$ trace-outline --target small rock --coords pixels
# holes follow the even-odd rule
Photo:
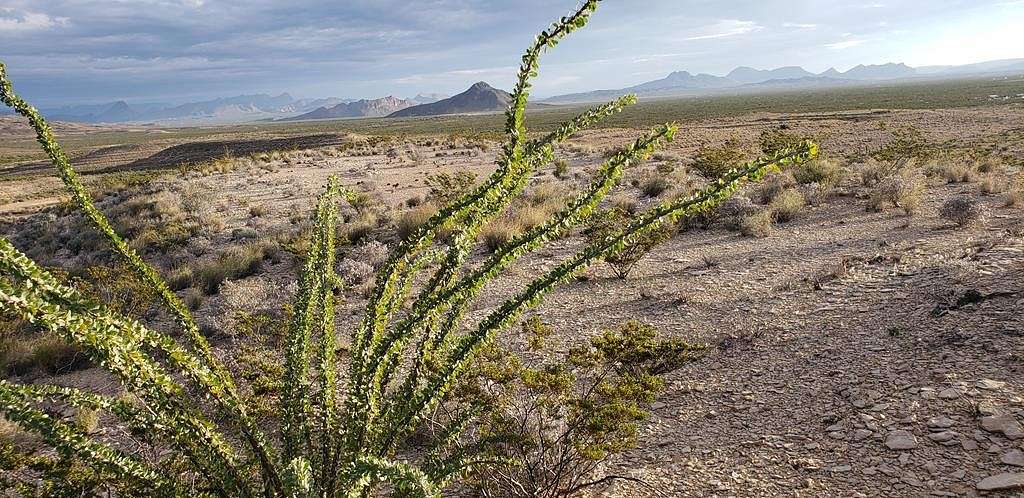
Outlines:
[[[976,382],[975,386],[980,389],[993,390],[1000,389],[1004,387],[1006,383],[1001,381],[998,381],[990,379],[981,379]]]
[[[652,403],[651,408],[653,410],[659,410],[664,408],[667,406],[666,403],[662,402],[656,402]]]
[[[848,472],[852,470],[852,466],[848,465],[840,465],[832,468],[832,471],[838,473],[843,473]]]
[[[960,393],[957,389],[953,388],[948,388],[943,390],[938,393],[938,397],[941,399],[955,399],[960,397]]]
[[[961,441],[962,449],[969,451],[977,450],[979,447],[977,442],[971,439],[965,439]]]
[[[916,448],[918,445],[916,438],[913,433],[905,430],[898,430],[890,433],[886,436],[885,444],[889,449],[896,450],[907,450]]]
[[[1024,437],[1024,429],[1021,425],[1012,415],[1005,414],[1003,415],[992,415],[981,418],[981,427],[988,432],[1001,433],[1011,439],[1018,439]]]
[[[948,417],[944,416],[931,417],[927,422],[929,428],[938,429],[945,429],[954,426],[954,421]]]
[[[863,429],[859,429],[853,432],[853,439],[856,441],[860,441],[868,438],[872,436],[873,432],[869,430]]]
[[[827,433],[828,432],[835,432],[842,431],[844,427],[840,424],[834,424],[826,428]]]
[[[1013,450],[1001,456],[1001,460],[1004,464],[1016,466],[1024,466],[1024,453],[1020,450]]]
[[[999,414],[999,410],[995,406],[995,405],[988,401],[982,401],[977,404],[977,411],[980,415],[985,416],[991,416]]]
[[[958,436],[958,433],[951,431],[941,431],[943,432],[932,433],[928,435],[928,438],[936,442],[943,442],[950,441],[954,439]]]
[[[977,484],[977,489],[983,491],[988,491],[1009,490],[1018,489],[1024,487],[1024,473],[1004,473],[991,476],[986,478]]]

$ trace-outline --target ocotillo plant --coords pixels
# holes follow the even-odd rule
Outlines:
[[[674,125],[661,125],[604,161],[587,187],[546,222],[521,234],[476,266],[467,258],[481,228],[505,210],[537,168],[552,162],[554,145],[637,100],[630,95],[577,116],[543,137],[529,139],[526,127],[526,106],[541,54],[587,22],[599,3],[590,0],[539,35],[523,56],[505,126],[507,135],[493,174],[467,194],[447,206],[399,243],[379,272],[360,325],[351,331],[346,377],[339,376],[334,313],[335,291],[343,283],[334,270],[336,209],[349,192],[333,179],[316,204],[311,248],[301,273],[285,355],[286,365],[278,431],[273,434],[247,410],[235,380],[202,334],[191,314],[156,271],[127,244],[95,206],[45,120],[13,91],[4,66],[0,65],[0,98],[28,120],[79,209],[144,285],[151,287],[175,319],[178,332],[163,334],[92,299],[51,275],[17,250],[7,239],[0,239],[0,310],[57,334],[86,351],[94,362],[111,373],[134,398],[108,397],[70,388],[20,385],[0,380],[0,412],[65,455],[105,477],[111,488],[124,496],[275,496],[304,497],[367,496],[382,492],[402,496],[435,496],[470,466],[488,464],[472,455],[448,450],[472,412],[441,432],[449,435],[424,457],[401,460],[395,456],[400,445],[428,412],[444,399],[479,350],[559,284],[597,260],[624,247],[667,222],[714,207],[746,181],[759,179],[766,171],[816,156],[816,145],[808,143],[741,166],[687,198],[662,203],[641,214],[631,224],[587,246],[528,284],[476,322],[465,313],[480,297],[487,283],[500,276],[513,262],[581,223],[619,181],[625,168],[644,160],[677,132]],[[143,433],[167,458],[156,461],[94,436],[42,409],[54,402],[107,413],[125,427]],[[32,481],[14,484],[25,494],[32,494]]]

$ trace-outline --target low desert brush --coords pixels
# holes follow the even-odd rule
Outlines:
[[[940,207],[939,213],[940,217],[952,222],[961,227],[984,222],[988,214],[987,209],[978,199],[967,196],[959,196],[948,200]]]
[[[335,322],[336,291],[345,284],[335,272],[338,202],[355,197],[334,178],[315,204],[309,247],[290,309],[290,326],[279,347],[284,357],[279,391],[271,409],[254,409],[245,394],[252,388],[239,382],[204,336],[188,308],[149,264],[122,238],[95,205],[43,117],[13,91],[4,66],[0,63],[0,100],[27,118],[77,206],[139,280],[151,288],[174,320],[155,329],[86,296],[35,263],[4,238],[0,238],[0,313],[20,318],[81,349],[91,361],[108,371],[129,395],[113,397],[67,387],[0,382],[0,413],[56,450],[61,464],[36,472],[0,471],[4,486],[21,495],[211,496],[240,497],[437,496],[463,475],[508,463],[491,458],[494,447],[480,447],[467,440],[466,429],[481,422],[474,409],[454,402],[454,388],[469,378],[467,369],[493,339],[556,288],[599,259],[613,255],[684,217],[715,207],[746,182],[759,179],[768,171],[814,158],[818,148],[810,142],[741,165],[729,160],[722,177],[687,197],[668,200],[637,213],[629,222],[588,243],[497,302],[486,284],[503,275],[516,261],[583,222],[620,181],[624,170],[644,160],[676,134],[676,125],[662,125],[612,154],[594,173],[590,182],[546,222],[514,237],[480,262],[466,261],[481,229],[504,213],[538,169],[552,162],[554,146],[636,100],[631,95],[583,113],[545,135],[530,138],[525,121],[530,89],[542,54],[587,21],[600,2],[589,0],[539,35],[523,57],[506,118],[506,135],[493,173],[448,202],[396,245],[377,273],[361,322],[349,331],[348,347],[339,351]],[[100,411],[112,430],[131,434],[131,445],[81,429],[72,419],[54,415],[53,405]],[[421,453],[400,452],[426,419],[442,406],[457,410]],[[596,398],[584,413],[601,414],[619,409]],[[55,493],[46,490],[56,486],[83,488]],[[252,269],[249,257],[233,268]],[[209,291],[217,286],[218,277],[203,283]]]

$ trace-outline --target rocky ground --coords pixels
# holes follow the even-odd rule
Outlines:
[[[1024,208],[1004,206],[1002,195],[984,195],[978,181],[952,184],[931,180],[921,208],[912,218],[895,209],[869,213],[854,162],[890,139],[891,126],[916,124],[931,141],[995,152],[1009,158],[1008,175],[1018,174],[1024,163],[1024,108],[1010,107],[925,111],[878,111],[796,116],[763,115],[685,124],[678,140],[654,162],[684,162],[701,147],[733,138],[752,150],[762,129],[784,123],[795,133],[815,135],[828,153],[850,167],[849,177],[820,205],[805,208],[794,221],[778,225],[767,238],[750,238],[719,227],[686,231],[656,249],[623,281],[600,264],[551,295],[538,311],[556,330],[560,349],[631,318],[647,322],[664,334],[712,345],[711,353],[671,375],[636,448],[609,463],[608,472],[639,479],[646,485],[621,480],[601,492],[606,496],[959,496],[1020,493],[1024,486],[1024,318]],[[329,175],[339,174],[345,184],[373,194],[391,208],[425,192],[425,174],[466,170],[486,174],[494,158],[495,144],[416,138],[358,152],[338,144],[363,138],[345,137],[260,164],[222,172],[170,174],[153,179],[156,191],[197,184],[214,193],[211,203],[223,222],[221,233],[283,230],[296,212],[303,213]],[[0,197],[1,233],[27,245],[22,233],[61,218],[38,210],[60,202],[51,178],[24,173],[32,168],[22,164],[21,175],[10,175],[0,185],[11,199]],[[515,267],[472,312],[473,317],[579,246],[578,239],[559,240]],[[559,154],[568,160],[571,173],[583,174],[608,149],[640,134],[638,130],[602,130],[583,133]],[[986,222],[961,229],[938,217],[939,206],[956,195],[979,199],[991,214]],[[167,272],[181,261],[211,257],[198,243],[157,259]],[[256,277],[284,284],[295,269],[287,262],[267,264]],[[101,379],[88,371],[41,379],[80,385]],[[354,322],[364,301],[353,293],[340,314],[342,323]],[[219,296],[210,296],[198,313],[212,316],[220,311]],[[231,242],[233,235],[202,234],[207,246]],[[96,165],[100,169],[147,160],[152,154]],[[224,340],[217,347],[229,356],[234,342]],[[554,182],[548,171],[534,183]],[[253,217],[253,205],[268,213]]]

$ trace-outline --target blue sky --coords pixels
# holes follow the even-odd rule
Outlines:
[[[100,102],[122,99],[132,102],[175,102],[250,93],[289,93],[302,97],[350,97],[411,96],[421,92],[457,93],[479,79],[508,88],[521,52],[536,33],[575,5],[567,0],[0,0],[0,60],[5,61],[21,92],[41,105]],[[544,60],[535,95],[541,96],[631,85],[660,77],[674,70],[723,74],[740,64],[763,69],[796,64],[816,72],[834,66],[842,70],[861,63],[905,62],[911,65],[958,64],[1024,56],[1020,27],[1024,25],[1024,0],[864,0],[604,0],[589,28],[574,35]]]

